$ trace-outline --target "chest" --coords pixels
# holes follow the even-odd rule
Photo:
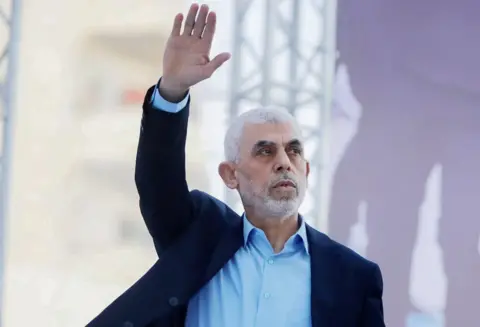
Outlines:
[[[310,258],[305,251],[294,251],[277,254],[269,253],[263,249],[251,245],[240,248],[221,270],[189,301],[186,322],[186,327],[193,326],[227,326],[241,327],[246,326],[259,327],[276,326],[281,327],[286,326],[311,327],[311,271]]]

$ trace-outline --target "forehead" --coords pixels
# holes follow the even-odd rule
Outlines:
[[[280,145],[284,145],[294,139],[301,140],[301,136],[298,129],[290,122],[280,123],[250,123],[245,125],[244,128],[242,138],[242,146],[246,147],[250,147],[255,144],[260,140],[272,142]]]

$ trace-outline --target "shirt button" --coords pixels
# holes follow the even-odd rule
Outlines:
[[[270,293],[266,292],[268,293],[264,293],[264,298],[266,299],[270,298]]]
[[[177,306],[178,304],[178,299],[175,297],[171,297],[169,300],[169,304],[172,306]]]
[[[271,266],[274,262],[274,260],[273,259],[269,259],[268,262]]]

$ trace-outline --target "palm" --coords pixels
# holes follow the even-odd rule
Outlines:
[[[198,9],[198,5],[192,5],[186,19],[183,34],[180,33],[183,18],[180,14],[176,17],[172,33],[167,43],[164,55],[163,62],[164,69],[163,76],[172,80],[177,84],[188,88],[211,76],[215,70],[229,58],[229,54],[225,53],[216,56],[211,62],[209,57],[216,24],[216,17],[214,13],[208,14],[208,7],[202,6],[196,20]]]
[[[189,85],[193,85],[207,77],[204,70],[205,65],[208,61],[211,46],[201,39],[198,39],[191,36],[182,36],[171,37],[168,41],[164,56],[164,68],[168,67],[168,71],[164,71],[164,75],[168,75],[173,74],[184,81]]]
[[[173,51],[177,51],[179,54],[186,51],[189,51],[196,54],[207,55],[210,51],[211,43],[206,40],[197,38],[190,36],[174,36],[169,39],[167,50],[171,50],[169,48]]]

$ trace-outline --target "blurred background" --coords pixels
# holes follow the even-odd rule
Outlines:
[[[480,3],[475,0],[444,1],[344,0],[204,0],[218,15],[218,27],[213,52],[232,51],[233,57],[213,78],[192,89],[193,104],[187,149],[189,187],[205,190],[240,210],[238,198],[223,187],[216,168],[223,157],[222,140],[228,121],[243,111],[263,103],[286,107],[299,119],[307,138],[306,151],[313,167],[307,198],[302,208],[311,224],[380,264],[384,275],[386,319],[389,327],[479,327],[480,319],[477,313],[480,294],[480,217],[479,210],[480,186],[480,39],[475,35],[480,29]],[[186,10],[192,1],[142,0],[59,1],[0,0],[0,40],[6,50],[0,58],[0,93],[3,113],[0,216],[0,315],[2,327],[18,326],[61,327],[83,326],[134,282],[155,262],[156,256],[150,236],[141,220],[134,180],[134,164],[144,92],[161,77],[162,53],[175,13]]]

